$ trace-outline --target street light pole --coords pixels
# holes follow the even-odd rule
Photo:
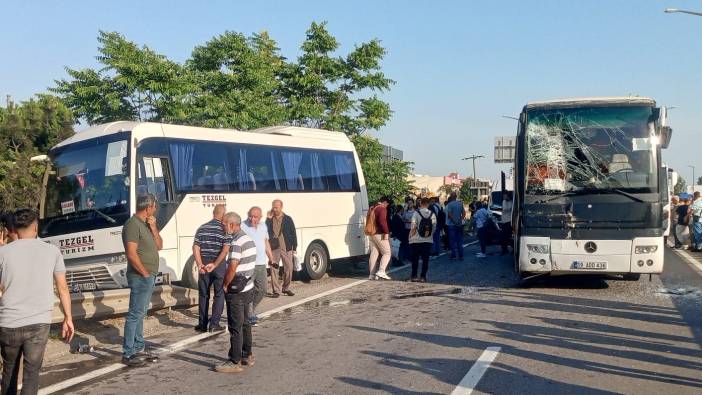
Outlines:
[[[476,172],[475,160],[480,158],[484,158],[484,156],[482,155],[474,155],[464,158],[461,159],[463,160],[472,160],[473,174],[473,179],[472,184],[473,182],[473,187],[475,187],[477,183]]]
[[[687,10],[683,10],[674,8],[669,8],[664,10],[665,13],[682,13],[689,14],[697,16],[702,16],[702,13],[700,12],[691,11]]]
[[[692,191],[694,194],[695,190],[696,181],[695,176],[695,166],[693,165],[688,165],[692,170],[692,184],[691,182],[692,187]]]

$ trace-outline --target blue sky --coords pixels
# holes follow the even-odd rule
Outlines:
[[[696,165],[702,175],[699,116],[702,103],[702,39],[702,17],[661,12],[668,7],[702,10],[702,1],[665,0],[511,1],[245,1],[159,1],[139,2],[126,0],[118,2],[72,1],[5,3],[0,19],[0,35],[3,40],[0,64],[0,95],[22,101],[54,84],[52,80],[66,76],[63,67],[95,67],[98,29],[118,31],[134,42],[145,44],[179,62],[187,58],[193,47],[226,30],[249,33],[267,30],[277,40],[284,56],[294,59],[299,53],[299,46],[311,21],[328,21],[328,27],[343,45],[339,53],[345,53],[356,44],[378,37],[389,52],[382,66],[387,75],[398,82],[383,98],[389,101],[395,114],[388,125],[375,134],[383,141],[405,151],[405,158],[415,162],[416,173],[442,175],[454,170],[467,175],[470,164],[459,159],[470,154],[483,154],[488,158],[479,162],[477,175],[495,178],[503,166],[492,164],[492,147],[494,136],[515,134],[515,123],[500,115],[516,115],[527,101],[571,96],[634,95],[651,96],[663,105],[679,106],[670,113],[674,134],[671,147],[663,157],[689,181],[692,175],[688,165]]]

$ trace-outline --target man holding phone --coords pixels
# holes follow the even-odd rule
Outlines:
[[[129,366],[142,366],[146,361],[154,362],[159,358],[146,350],[143,335],[143,322],[146,315],[159,269],[159,256],[158,251],[162,249],[163,243],[156,224],[155,214],[157,210],[156,200],[154,194],[145,194],[137,197],[136,202],[136,212],[125,224],[122,231],[122,236],[128,262],[127,269],[127,279],[130,290],[130,296],[129,307],[125,322],[122,363]]]
[[[54,284],[57,290],[64,317],[61,334],[68,343],[72,339],[74,332],[71,310],[71,301],[65,275],[66,269],[59,248],[38,239],[38,215],[33,209],[20,209],[15,212],[13,226],[18,239],[0,249],[0,286],[3,292],[0,301],[0,346],[3,365],[1,394],[16,394],[20,368],[20,358],[24,359],[22,394],[34,394],[38,393],[39,375],[48,338],[54,302]]]

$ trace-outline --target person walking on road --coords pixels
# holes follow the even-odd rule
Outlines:
[[[225,232],[222,220],[226,210],[224,204],[218,204],[214,207],[212,220],[200,226],[196,232],[192,248],[194,258],[199,270],[198,282],[199,298],[199,317],[198,324],[195,329],[201,332],[215,332],[219,332],[225,329],[219,324],[224,307],[224,298],[223,281],[226,270],[226,260],[229,250],[230,238]],[[212,305],[212,316],[208,319],[209,304],[211,289],[214,289],[214,299]]]
[[[391,278],[387,275],[386,270],[391,257],[391,248],[389,238],[389,230],[387,217],[387,206],[392,203],[388,197],[384,196],[380,198],[377,204],[370,208],[369,211],[366,226],[366,234],[368,234],[370,241],[369,274],[369,280],[379,279],[390,280]]]
[[[23,359],[22,394],[37,394],[39,385],[39,375],[48,338],[54,304],[54,285],[58,293],[60,304],[64,317],[60,335],[69,343],[74,333],[71,308],[71,300],[65,275],[66,271],[62,255],[58,247],[37,239],[38,229],[38,214],[30,209],[21,209],[16,211],[13,225],[18,239],[0,249],[0,288],[2,292],[0,299],[0,352],[2,356],[2,373],[1,394],[16,394],[20,371],[20,360]]]
[[[224,223],[228,234],[232,235],[230,246],[229,263],[224,280],[224,287],[226,291],[227,319],[230,336],[230,347],[227,361],[214,367],[217,372],[228,373],[238,373],[243,370],[242,366],[254,366],[254,356],[252,350],[252,334],[249,316],[249,305],[253,302],[254,284],[254,275],[257,257],[257,249],[254,241],[241,228],[241,217],[233,212],[225,214]]]
[[[274,269],[282,259],[283,269],[283,281],[282,288],[277,274],[277,270],[271,270],[271,283],[273,290],[273,295],[284,294],[288,296],[295,296],[290,287],[294,267],[293,262],[297,247],[297,238],[295,225],[293,219],[283,212],[283,202],[277,199],[272,202],[271,218],[266,219],[266,224],[269,234],[269,241],[272,253]]]
[[[412,271],[410,281],[426,282],[426,277],[429,264],[429,258],[433,242],[433,236],[436,230],[437,222],[436,215],[429,208],[429,198],[422,198],[420,202],[420,208],[416,210],[412,219],[409,237],[409,241],[412,253],[411,257]],[[420,258],[422,259],[422,270],[419,278],[417,278],[417,271]]]
[[[256,247],[256,259],[254,273],[254,294],[252,303],[249,306],[249,321],[252,326],[256,326],[258,319],[255,314],[255,310],[266,294],[267,290],[267,270],[268,262],[273,262],[273,256],[270,246],[268,229],[265,223],[261,223],[262,211],[260,207],[254,206],[248,210],[248,219],[241,224],[242,230],[253,240]]]
[[[143,335],[143,324],[154,288],[156,276],[159,271],[159,255],[158,251],[162,249],[163,243],[156,224],[155,214],[157,210],[156,198],[152,193],[137,196],[136,203],[136,212],[124,225],[122,231],[122,237],[128,263],[127,268],[127,279],[130,290],[129,305],[124,328],[123,350],[122,363],[131,366],[140,366],[147,362],[153,362],[157,360],[157,356],[146,350]]]
[[[457,257],[461,262],[464,258],[463,245],[463,231],[466,212],[462,201],[457,199],[457,195],[454,191],[449,197],[450,202],[447,205],[445,209],[447,216],[447,222],[449,234],[449,242],[451,253],[449,259],[454,261]]]
[[[476,257],[481,258],[486,258],[486,249],[488,236],[489,226],[496,226],[492,214],[487,207],[487,203],[483,202],[478,202],[478,209],[475,214],[475,224],[480,247],[480,252],[476,254]]]

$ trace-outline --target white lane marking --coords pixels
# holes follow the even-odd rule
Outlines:
[[[39,395],[48,395],[96,378],[124,368],[127,366],[119,362],[105,367],[52,385],[39,390]],[[368,279],[360,280],[317,294],[311,296],[258,314],[259,318],[264,318],[280,312],[306,303],[350,288],[368,282]],[[156,348],[154,352],[161,356],[176,352],[194,343],[219,335],[220,333],[203,333],[182,340],[165,347]],[[406,265],[386,271],[392,273],[399,271],[408,269],[411,265]],[[465,247],[475,244],[477,241],[464,244]],[[438,255],[441,256],[446,255],[447,251]]]
[[[488,347],[479,357],[451,394],[452,395],[470,395],[473,391],[484,374],[498,355],[502,347]]]
[[[689,264],[690,264],[693,269],[698,272],[698,274],[702,275],[702,264],[686,251],[682,250],[677,250],[673,249],[672,251],[679,255],[682,258]]]
[[[113,364],[105,367],[55,384],[45,388],[40,389],[37,393],[41,395],[49,394],[66,389],[75,385],[88,381],[124,368],[126,365],[119,363]]]

